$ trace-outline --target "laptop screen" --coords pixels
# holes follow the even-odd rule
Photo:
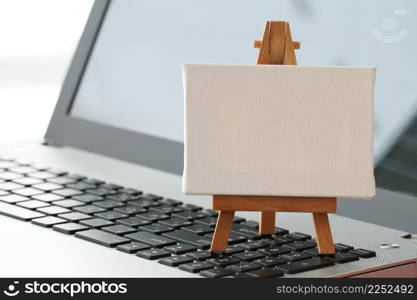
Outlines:
[[[182,67],[183,63],[212,63],[255,64],[259,50],[253,48],[253,39],[261,39],[264,23],[268,20],[286,20],[290,22],[293,39],[301,42],[301,49],[296,52],[299,65],[360,65],[377,67],[377,78],[375,96],[375,152],[377,159],[385,153],[415,116],[417,109],[417,61],[415,55],[417,51],[417,20],[415,16],[417,1],[372,0],[367,1],[299,0],[209,0],[177,0],[173,1],[153,0],[114,0],[110,4],[70,111],[72,116],[95,122],[156,136],[175,141],[183,141],[183,98]]]

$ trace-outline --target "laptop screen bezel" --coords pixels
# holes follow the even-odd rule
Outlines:
[[[102,25],[105,19],[111,0],[96,0],[93,6],[83,33],[74,55],[65,79],[54,111],[45,136],[45,141],[47,145],[72,147],[97,153],[176,174],[181,174],[183,167],[183,144],[178,142],[142,133],[106,125],[75,117],[70,114],[72,104],[83,77],[84,71],[87,65]]]

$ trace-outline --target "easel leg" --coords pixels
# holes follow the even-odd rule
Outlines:
[[[335,250],[332,235],[329,221],[327,213],[313,213],[313,218],[316,232],[318,249],[320,254],[334,254]]]
[[[265,211],[261,212],[261,217],[259,227],[259,234],[263,235],[267,235],[272,234],[275,232],[275,212],[274,212]]]
[[[234,215],[235,211],[220,211],[218,217],[211,245],[210,252],[222,252],[226,249],[230,232],[233,222]]]

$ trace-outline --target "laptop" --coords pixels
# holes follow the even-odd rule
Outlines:
[[[417,276],[417,241],[412,233],[417,231],[415,216],[417,208],[415,167],[406,161],[417,150],[409,145],[416,131],[415,124],[417,102],[412,83],[417,71],[413,55],[417,49],[417,41],[413,36],[416,20],[410,15],[417,7],[415,1],[369,1],[353,6],[350,1],[271,1],[214,0],[210,1],[100,0],[95,2],[67,75],[43,142],[26,145],[24,153],[13,145],[2,148],[0,155],[0,234],[2,240],[1,277],[200,277],[249,278],[272,277],[383,277]],[[377,167],[377,197],[368,200],[338,199],[338,213],[330,217],[337,252],[335,256],[320,256],[317,251],[311,214],[277,213],[276,233],[267,237],[258,235],[258,213],[237,212],[226,252],[214,255],[208,252],[218,212],[210,209],[210,196],[184,196],[180,189],[183,163],[183,123],[182,64],[187,63],[256,63],[257,49],[251,49],[253,40],[260,38],[265,20],[287,20],[291,23],[294,39],[302,42],[297,54],[299,64],[330,65],[372,65],[377,67],[375,159]]]

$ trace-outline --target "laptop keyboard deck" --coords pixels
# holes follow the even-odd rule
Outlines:
[[[70,235],[133,255],[206,277],[245,278],[280,277],[338,264],[369,258],[376,255],[374,251],[363,249],[355,249],[351,246],[339,243],[335,244],[336,252],[335,256],[320,256],[317,251],[316,242],[310,235],[276,227],[275,234],[267,236],[258,235],[258,223],[235,216],[227,250],[219,255],[208,252],[218,212],[146,192],[134,188],[130,188],[47,167],[43,167],[8,159],[0,159],[0,214],[31,222],[36,225],[50,228],[58,232]]]

